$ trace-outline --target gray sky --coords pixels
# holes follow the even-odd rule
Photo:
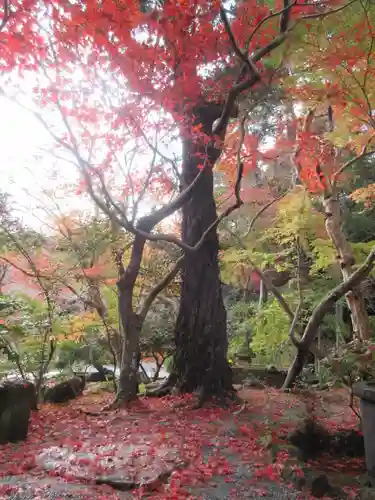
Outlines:
[[[58,215],[58,212],[85,211],[93,211],[93,206],[88,196],[76,193],[79,176],[75,166],[63,160],[59,160],[47,152],[54,147],[54,140],[39,121],[28,111],[4,97],[0,97],[0,108],[4,118],[0,123],[0,147],[2,160],[0,164],[1,189],[11,195],[18,214],[26,225],[43,232],[48,231],[52,220],[51,213]],[[140,155],[136,164],[147,168],[152,155]],[[139,213],[148,212],[152,207],[149,200],[145,199],[143,203],[138,207]],[[179,151],[175,144],[170,143],[164,151],[170,157]],[[51,123],[55,122],[51,115]]]
[[[47,131],[43,127],[30,113],[4,98],[0,96],[0,107],[3,118],[0,123],[0,148],[2,160],[0,164],[1,188],[12,195],[24,222],[36,229],[46,229],[46,212],[40,209],[41,206],[55,210],[48,196],[48,192],[52,193],[62,210],[83,209],[87,208],[88,204],[83,197],[76,196],[74,192],[78,177],[75,167],[65,162],[57,161],[47,153],[43,153],[42,149],[51,147],[53,142]]]

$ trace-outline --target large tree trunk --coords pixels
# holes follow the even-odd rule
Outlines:
[[[350,244],[347,240],[342,230],[342,221],[340,203],[336,196],[332,194],[324,199],[323,202],[326,218],[326,230],[338,254],[343,280],[347,281],[353,273],[353,268],[355,260]],[[351,318],[353,329],[354,338],[361,340],[369,340],[371,337],[371,333],[365,301],[363,295],[357,290],[350,290],[346,295],[347,303],[351,313]]]
[[[227,335],[226,312],[223,301],[218,260],[219,243],[216,228],[207,237],[203,244],[197,252],[185,254],[182,271],[182,283],[179,312],[176,324],[175,337],[176,350],[174,357],[174,366],[170,380],[180,392],[199,391],[203,399],[213,396],[222,397],[233,392],[232,383],[232,373],[227,360],[227,352],[228,344]],[[213,167],[220,154],[220,149],[185,139],[184,143],[183,158],[182,187],[184,188],[191,183],[200,171],[199,165],[205,164],[205,171],[191,198],[183,207],[182,240],[191,246],[197,243],[205,231],[217,218],[213,187]],[[203,125],[203,129],[207,134],[211,133],[213,122],[219,115],[215,107],[200,109],[197,121]]]

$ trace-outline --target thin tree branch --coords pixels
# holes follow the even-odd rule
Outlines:
[[[366,143],[363,148],[360,154],[348,161],[344,164],[333,174],[332,179],[332,187],[334,188],[336,185],[338,181],[339,176],[346,170],[349,168],[358,161],[368,156],[375,154],[375,150],[373,150],[367,151],[367,148],[372,139],[375,137],[375,133],[371,135],[371,136]]]
[[[222,6],[220,9],[220,16],[232,46],[234,52],[240,61],[242,61],[247,67],[250,72],[254,74],[258,74],[258,71],[254,64],[238,46],[233,33],[231,29],[229,21],[226,14],[225,10]]]
[[[347,293],[352,290],[368,276],[375,264],[375,245],[371,251],[366,260],[347,280],[338,285],[330,291],[315,309],[309,321],[301,340],[301,344],[307,347],[312,339],[314,338],[316,330],[321,321],[333,305],[342,297]]]
[[[317,333],[319,327],[325,316],[331,309],[335,305],[338,300],[350,291],[354,289],[366,278],[373,268],[375,264],[375,245],[364,263],[351,275],[349,279],[336,286],[326,295],[314,310],[310,318],[299,343],[298,352],[289,370],[283,386],[284,389],[288,389],[294,381],[296,375],[303,365],[305,360],[306,355],[309,350],[316,356],[321,359],[325,357],[318,347],[312,344]],[[332,369],[337,369],[332,359],[331,363]]]
[[[139,316],[143,321],[146,317],[148,312],[154,301],[160,292],[166,288],[173,280],[179,272],[181,268],[183,263],[184,257],[182,256],[177,260],[175,264],[165,277],[161,280],[153,287],[144,301],[141,309],[139,313]]]
[[[298,324],[301,309],[302,305],[302,301],[300,300],[298,304],[297,308],[294,314],[294,315],[288,335],[294,346],[298,349],[300,346],[300,341],[296,339],[295,335],[295,331]]]
[[[261,208],[253,218],[250,223],[249,227],[246,233],[243,237],[244,238],[248,237],[254,226],[259,217],[269,208],[275,203],[279,201],[285,197],[287,193],[287,190],[286,192],[280,195],[279,197],[275,198],[268,202],[265,206]]]
[[[254,270],[264,282],[268,290],[272,292],[277,300],[284,311],[289,317],[292,321],[295,315],[283,296],[261,269],[257,267],[255,263],[250,259],[248,259],[250,263]]]
[[[6,262],[14,268],[23,273],[25,276],[36,279],[49,281],[56,280],[63,286],[67,288],[78,298],[86,305],[90,307],[97,308],[97,304],[88,299],[84,298],[74,287],[57,276],[54,277],[43,274],[38,270],[31,272],[23,268],[11,260],[4,256],[0,256],[0,260]]]
[[[241,51],[236,42],[228,20],[226,14],[225,9],[221,8],[220,11],[220,15],[234,51],[241,61],[242,60],[249,70],[250,72],[250,76],[242,82],[235,83],[230,90],[221,115],[219,119],[216,123],[213,129],[213,135],[222,135],[226,129],[233,107],[238,96],[244,91],[249,89],[261,79],[260,75],[255,63],[259,61],[270,52],[282,44],[287,38],[289,31],[287,24],[284,26],[285,30],[262,48],[255,52],[251,58],[246,57]],[[290,21],[288,17],[286,21]]]
[[[314,14],[308,14],[303,16],[302,15],[300,19],[310,19],[323,18],[335,13],[337,13],[343,10],[349,6],[357,2],[359,0],[352,0],[350,1],[344,5],[328,11],[320,13]]]
[[[283,9],[265,16],[257,25],[252,32],[246,42],[247,47],[250,45],[251,41],[255,35],[265,22],[275,17],[280,16],[280,32],[283,33],[288,29],[289,21],[289,17],[291,8],[296,4],[298,0],[294,0],[293,2],[289,4],[288,0],[284,0],[284,5]]]

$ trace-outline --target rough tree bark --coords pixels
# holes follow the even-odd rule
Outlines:
[[[137,240],[143,248],[146,239],[161,239],[176,243],[174,236],[160,237],[149,233],[160,221],[183,207],[182,249],[185,244],[185,257],[182,270],[183,281],[179,313],[175,332],[176,344],[175,367],[168,382],[169,386],[175,385],[182,391],[201,390],[201,402],[207,397],[233,394],[231,371],[226,358],[227,350],[226,312],[224,307],[219,276],[218,255],[219,248],[215,221],[217,217],[213,191],[213,167],[221,152],[214,144],[214,138],[223,139],[238,96],[250,88],[261,79],[256,63],[284,42],[288,35],[290,11],[292,4],[285,0],[285,8],[280,11],[280,34],[248,58],[239,48],[230,27],[224,8],[220,8],[220,15],[235,54],[240,62],[241,69],[223,105],[198,103],[190,117],[187,133],[184,138],[182,184],[185,195],[143,221],[152,224],[144,228],[134,227],[124,214],[118,215],[121,211],[102,182],[102,190],[105,195],[105,202],[98,197],[93,189],[86,162],[81,158],[76,143],[73,148],[91,196],[101,209],[119,222],[122,227],[136,235],[129,264],[118,281],[120,305],[125,337],[132,338],[139,327],[133,313],[130,298],[138,272],[134,272],[139,266],[139,257],[134,252]],[[138,342],[129,339],[128,353],[122,357],[121,371],[133,370],[139,349]],[[117,396],[134,394],[134,376],[122,381]],[[190,135],[193,125],[200,125],[210,141],[194,140]],[[231,210],[241,205],[237,183],[236,203]],[[242,179],[243,166],[240,161],[238,170]],[[199,175],[201,163],[205,167]],[[195,191],[188,189],[195,184]],[[196,183],[197,178],[202,182]]]
[[[118,304],[123,336],[121,344],[120,374],[118,384],[118,388],[114,405],[119,405],[122,403],[129,403],[137,398],[138,390],[138,370],[141,356],[140,349],[139,338],[143,322],[139,316],[134,310],[133,303],[133,296],[135,284],[138,277],[144,248],[146,242],[146,238],[136,234],[132,247],[129,263],[125,269],[122,262],[122,254],[118,255],[117,262],[119,270],[119,278],[117,283],[118,293]],[[140,220],[141,230],[150,230],[150,227],[144,227],[142,219]]]
[[[325,224],[327,233],[331,240],[338,254],[343,280],[347,281],[353,273],[353,267],[355,263],[355,259],[349,242],[348,242],[342,229],[342,220],[340,203],[334,191],[324,198],[323,202],[326,218]],[[360,340],[368,340],[372,337],[364,297],[357,289],[349,291],[346,295],[347,304],[350,310],[354,337]]]
[[[186,253],[182,271],[182,284],[179,313],[177,318],[175,334],[176,349],[174,359],[174,367],[167,383],[172,384],[181,392],[198,390],[199,394],[199,404],[213,396],[221,399],[234,394],[232,383],[232,372],[227,360],[227,351],[228,345],[226,323],[226,313],[222,296],[218,259],[219,247],[216,226],[208,235],[204,242],[194,254]],[[280,16],[280,35],[259,50],[250,58],[244,55],[237,44],[224,9],[220,8],[220,15],[235,54],[238,58],[242,67],[239,77],[230,90],[224,106],[209,104],[195,107],[190,126],[198,124],[211,140],[208,144],[198,139],[184,138],[182,184],[186,186],[190,185],[198,175],[201,163],[205,164],[202,181],[183,208],[182,240],[190,246],[195,245],[217,217],[213,189],[213,167],[221,152],[214,144],[215,136],[222,140],[239,95],[250,88],[261,79],[256,63],[275,48],[282,44],[287,36],[291,3],[287,0]],[[239,150],[238,155],[238,168],[241,163]]]
[[[197,252],[185,254],[182,270],[182,283],[180,305],[175,332],[176,351],[174,357],[173,369],[169,381],[181,392],[199,391],[203,399],[213,396],[223,397],[233,392],[232,383],[232,373],[227,360],[227,336],[226,313],[223,301],[218,260],[219,243],[216,228],[207,235],[204,243]],[[199,241],[206,230],[217,218],[213,181],[213,167],[221,152],[217,147],[187,139],[184,142],[183,156],[182,187],[189,186],[200,171],[199,166],[205,163],[205,170],[202,180],[193,193],[191,198],[183,207],[182,241],[193,246]],[[214,121],[221,115],[222,108],[215,105],[208,105],[195,109],[196,122],[202,125],[202,131],[211,136]]]
[[[131,252],[129,264],[124,268],[121,257],[118,262],[120,274],[117,284],[118,290],[118,303],[123,335],[122,344],[122,352],[120,366],[120,374],[116,398],[111,407],[129,403],[137,398],[138,390],[138,371],[141,359],[140,342],[141,330],[150,307],[157,296],[174,278],[179,272],[181,261],[180,258],[171,270],[150,292],[144,301],[140,310],[134,310],[133,301],[135,283],[139,274],[146,238],[141,234],[137,234],[134,239]],[[137,225],[138,230],[147,233],[156,225],[159,217],[164,217],[165,213],[174,208],[172,203],[166,210],[162,209],[158,212],[140,219]]]

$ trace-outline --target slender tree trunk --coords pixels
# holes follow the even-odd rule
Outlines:
[[[122,355],[120,365],[120,374],[118,384],[117,401],[131,402],[137,398],[138,390],[138,372],[141,358],[140,345],[140,335],[142,327],[142,322],[137,314],[127,307],[128,302],[128,298],[123,296],[127,294],[127,290],[121,290],[121,281],[120,283],[119,306],[123,329]]]
[[[142,236],[136,234],[132,247],[130,259],[128,266],[124,269],[122,262],[122,254],[117,256],[117,263],[120,275],[117,283],[119,316],[121,321],[122,333],[120,371],[116,397],[115,401],[109,406],[111,407],[129,403],[137,398],[138,390],[138,373],[141,356],[140,347],[140,335],[143,323],[143,319],[133,310],[133,296],[134,288],[139,271],[146,239]],[[149,231],[150,228],[141,219],[140,224],[142,230]]]
[[[266,304],[268,297],[268,292],[265,284],[263,280],[261,278],[260,283],[260,290],[258,306],[258,310],[261,310],[264,305]]]
[[[175,335],[176,350],[174,357],[173,368],[169,381],[181,392],[199,391],[202,401],[212,396],[223,397],[233,392],[232,383],[232,372],[227,360],[227,351],[228,345],[225,307],[223,301],[218,260],[219,245],[217,231],[213,230],[207,237],[201,248],[195,253],[186,253],[181,274],[182,282],[179,312],[176,324]],[[183,207],[182,240],[190,245],[196,244],[204,232],[217,217],[213,185],[213,167],[221,151],[212,146],[208,146],[189,140],[184,141],[182,182],[183,188],[191,183],[200,171],[199,166],[205,164],[205,172],[200,183],[196,187],[191,198]],[[215,108],[208,107],[200,110],[197,121],[203,125],[203,129],[207,134],[211,133],[213,122],[219,115]]]
[[[353,267],[355,263],[355,259],[349,242],[348,242],[342,229],[342,221],[340,203],[336,196],[332,194],[324,199],[323,202],[326,218],[326,230],[337,252],[340,263],[343,280],[347,281],[353,273]],[[371,333],[365,301],[363,295],[358,290],[349,291],[346,296],[347,303],[351,313],[351,319],[353,327],[354,338],[361,340],[369,340],[371,337]]]

